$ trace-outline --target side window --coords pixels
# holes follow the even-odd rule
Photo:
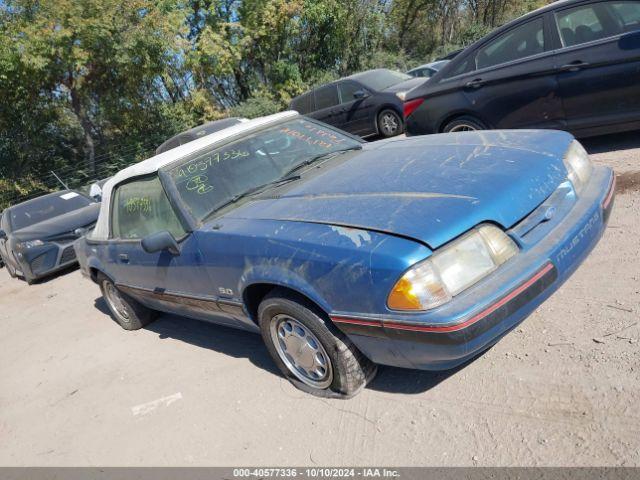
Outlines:
[[[474,57],[475,56],[471,55],[466,58],[449,72],[446,78],[449,78],[464,74],[475,70]]]
[[[173,234],[175,238],[180,238],[186,233],[170,204],[158,177],[154,177],[138,180],[123,184],[117,187],[112,205],[111,221],[112,237],[123,239],[140,239],[150,234],[165,230]]]
[[[306,114],[313,110],[311,103],[312,96],[312,92],[309,92],[298,97],[294,99],[291,104],[291,108],[297,111],[301,114]]]
[[[335,84],[319,88],[315,92],[315,110],[320,110],[334,106],[339,104],[338,96],[338,92]]]
[[[610,5],[603,3],[596,3],[581,6],[560,11],[556,13],[556,21],[563,45],[567,47],[578,45],[617,35],[623,32],[619,23],[611,13]]]
[[[346,103],[355,100],[354,94],[358,91],[364,89],[360,85],[354,82],[349,81],[345,81],[340,83],[338,87],[339,88],[340,96],[341,103]]]
[[[423,68],[415,71],[414,74],[416,77],[425,78],[430,78],[432,74],[431,70],[427,68]]]
[[[640,0],[630,0],[628,1],[619,1],[611,2],[610,6],[618,20],[626,32],[640,29]]]
[[[545,49],[544,30],[543,18],[539,18],[528,22],[507,32],[483,47],[479,49],[476,55],[476,65],[478,69],[485,68],[543,53]]]

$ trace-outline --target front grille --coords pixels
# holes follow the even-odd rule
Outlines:
[[[76,254],[73,245],[66,247],[63,251],[60,260],[60,264],[63,264],[71,261],[76,259]]]
[[[565,181],[541,204],[516,225],[509,230],[510,234],[517,239],[518,242],[524,245],[532,245],[537,243],[549,233],[569,212],[576,202],[575,190],[569,181]]]
[[[30,265],[32,272],[36,274],[43,269],[43,265],[47,256],[47,253],[40,255],[33,260],[30,264]]]

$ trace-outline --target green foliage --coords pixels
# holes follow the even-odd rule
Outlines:
[[[151,155],[155,147],[174,134],[201,123],[233,115],[251,118],[284,110],[292,98],[309,88],[361,70],[382,67],[405,70],[472,42],[501,23],[538,6],[545,0],[38,0],[0,0],[0,207],[30,194],[59,187],[53,171],[73,188],[112,174],[124,166]]]
[[[230,110],[230,115],[233,116],[247,118],[255,118],[276,113],[282,110],[282,105],[267,97],[260,97],[256,96],[249,99]]]

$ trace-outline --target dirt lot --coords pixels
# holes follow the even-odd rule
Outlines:
[[[110,320],[96,286],[83,279],[77,270],[31,287],[10,279],[3,268],[0,277],[0,465],[395,465],[640,465],[640,237],[640,135],[636,133],[586,141],[597,163],[612,165],[618,171],[620,191],[607,233],[595,251],[569,282],[524,323],[484,355],[457,371],[436,374],[384,367],[369,388],[351,401],[324,400],[301,394],[280,377],[257,336],[173,316],[164,316],[144,330],[127,333]]]

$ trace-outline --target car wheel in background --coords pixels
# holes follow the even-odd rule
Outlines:
[[[153,321],[157,317],[157,312],[142,305],[134,299],[120,291],[109,278],[100,273],[98,280],[103,297],[113,316],[119,325],[126,330],[136,330],[141,328]]]
[[[305,392],[324,397],[347,398],[354,396],[375,376],[378,367],[370,361],[353,345],[351,341],[334,326],[326,316],[303,298],[293,295],[286,291],[276,289],[266,296],[259,306],[258,315],[262,337],[272,358],[283,373],[294,385]]]
[[[450,122],[445,125],[443,132],[448,133],[452,133],[468,131],[487,130],[487,127],[480,121],[470,116],[463,116],[457,118]]]
[[[378,130],[381,135],[386,138],[400,135],[404,130],[404,124],[402,119],[398,113],[390,109],[386,109],[381,111],[378,117]]]

